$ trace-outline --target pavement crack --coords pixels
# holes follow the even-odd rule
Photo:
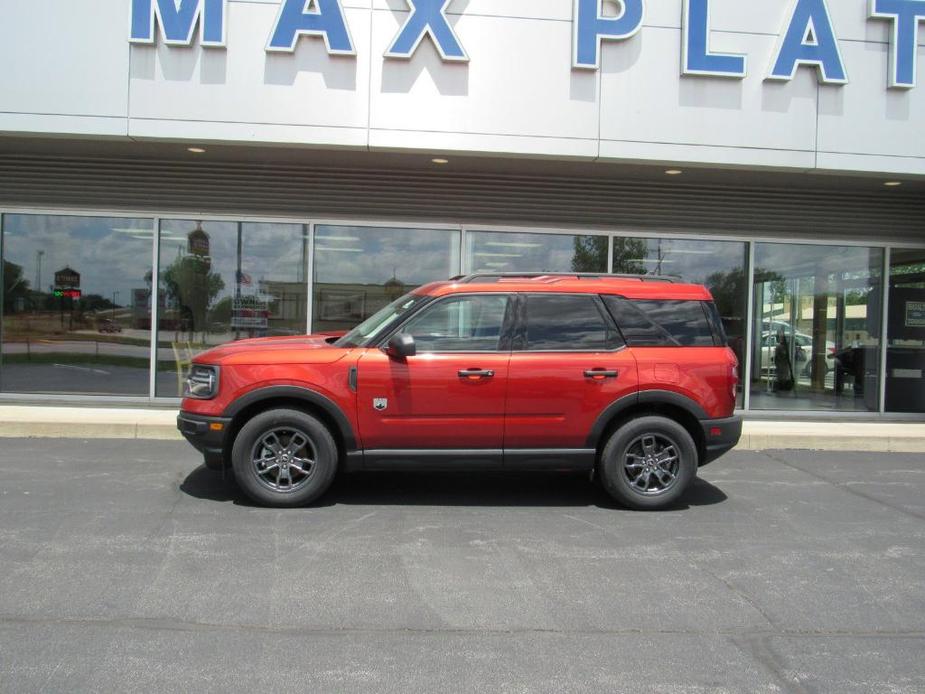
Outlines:
[[[730,591],[745,602],[757,612],[758,612],[765,621],[774,629],[778,629],[779,625],[772,619],[770,615],[747,594],[740,590],[727,580],[718,574],[704,567],[703,565],[696,562],[692,562],[692,566],[724,585]]]
[[[907,516],[921,520],[925,520],[925,515],[915,512],[858,490],[854,488],[849,482],[838,482],[794,464],[768,451],[763,451],[764,455],[781,464],[794,470],[801,472],[855,496],[875,503]]]
[[[755,634],[731,639],[732,643],[748,657],[760,664],[776,681],[783,690],[799,694],[809,694],[809,690],[795,677],[787,674],[779,656],[772,647],[769,635]]]
[[[689,636],[693,637],[716,636],[735,638],[766,637],[799,638],[866,638],[925,639],[925,630],[801,630],[779,629],[729,629],[721,630],[625,628],[617,629],[520,628],[462,627],[363,627],[312,625],[305,626],[249,623],[215,623],[164,618],[61,618],[6,615],[0,617],[0,629],[17,626],[60,626],[115,628],[176,632],[261,632],[296,635],[303,634],[335,635],[342,634],[454,634],[466,636],[507,636],[530,635],[593,636]]]

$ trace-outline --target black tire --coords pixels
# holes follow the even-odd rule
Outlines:
[[[304,506],[318,499],[330,487],[338,467],[338,450],[335,442],[325,425],[315,418],[299,410],[285,409],[273,409],[256,415],[243,426],[235,439],[232,451],[232,461],[236,479],[243,491],[255,502],[272,507],[289,507]]]
[[[695,479],[698,465],[697,447],[688,431],[676,421],[664,417],[651,415],[629,420],[614,432],[603,449],[599,463],[600,475],[604,488],[618,502],[630,508],[640,510],[657,510],[672,505],[683,495]],[[658,455],[647,454],[646,439],[657,444],[650,449]],[[676,454],[676,462],[669,462],[670,454],[669,445]],[[636,485],[631,478],[635,474]],[[663,450],[658,452],[660,442]]]

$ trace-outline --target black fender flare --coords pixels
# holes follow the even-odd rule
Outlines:
[[[308,388],[296,386],[280,385],[259,388],[249,392],[238,398],[229,405],[224,412],[222,416],[232,419],[246,409],[256,404],[267,400],[283,398],[305,402],[323,411],[335,424],[348,452],[357,450],[356,437],[349,420],[339,406],[328,398]]]
[[[597,448],[610,422],[622,413],[638,405],[670,405],[681,409],[688,413],[698,421],[708,419],[708,415],[698,403],[689,397],[672,391],[656,390],[645,390],[622,397],[612,403],[599,415],[592,428],[587,439],[586,447],[593,449]]]

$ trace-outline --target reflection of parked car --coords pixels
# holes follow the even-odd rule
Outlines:
[[[110,319],[103,319],[99,321],[98,328],[99,333],[118,333],[122,332],[122,327],[118,324]]]
[[[795,345],[795,358],[793,366],[793,373],[808,378],[810,378],[812,369],[812,337],[806,334],[797,332],[792,335]],[[778,344],[778,332],[763,332],[761,342],[761,361],[760,366],[763,373],[775,374],[775,354]],[[825,360],[827,373],[835,369],[835,343],[826,340],[826,355]],[[791,335],[784,333],[788,339]]]
[[[177,425],[212,468],[234,467],[236,481],[251,498],[268,505],[292,506],[310,503],[326,491],[338,469],[539,470],[594,471],[610,494],[631,508],[657,509],[677,501],[694,481],[698,468],[732,448],[740,438],[741,420],[734,416],[738,375],[736,356],[726,344],[719,315],[705,287],[625,277],[560,275],[522,276],[477,275],[424,286],[392,303],[339,339],[321,335],[256,339],[227,344],[194,356]]]

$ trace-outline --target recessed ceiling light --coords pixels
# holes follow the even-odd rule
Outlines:
[[[674,176],[680,175],[684,172],[683,171],[679,169],[669,169],[665,171],[666,176],[667,175]]]
[[[439,165],[445,165],[449,163],[449,160],[444,158],[432,158],[432,163]]]
[[[902,185],[902,181],[887,181],[883,184],[888,187],[897,187]]]
[[[202,154],[206,152],[207,151],[203,148],[199,147],[191,147],[187,148],[188,152],[196,154]]]

